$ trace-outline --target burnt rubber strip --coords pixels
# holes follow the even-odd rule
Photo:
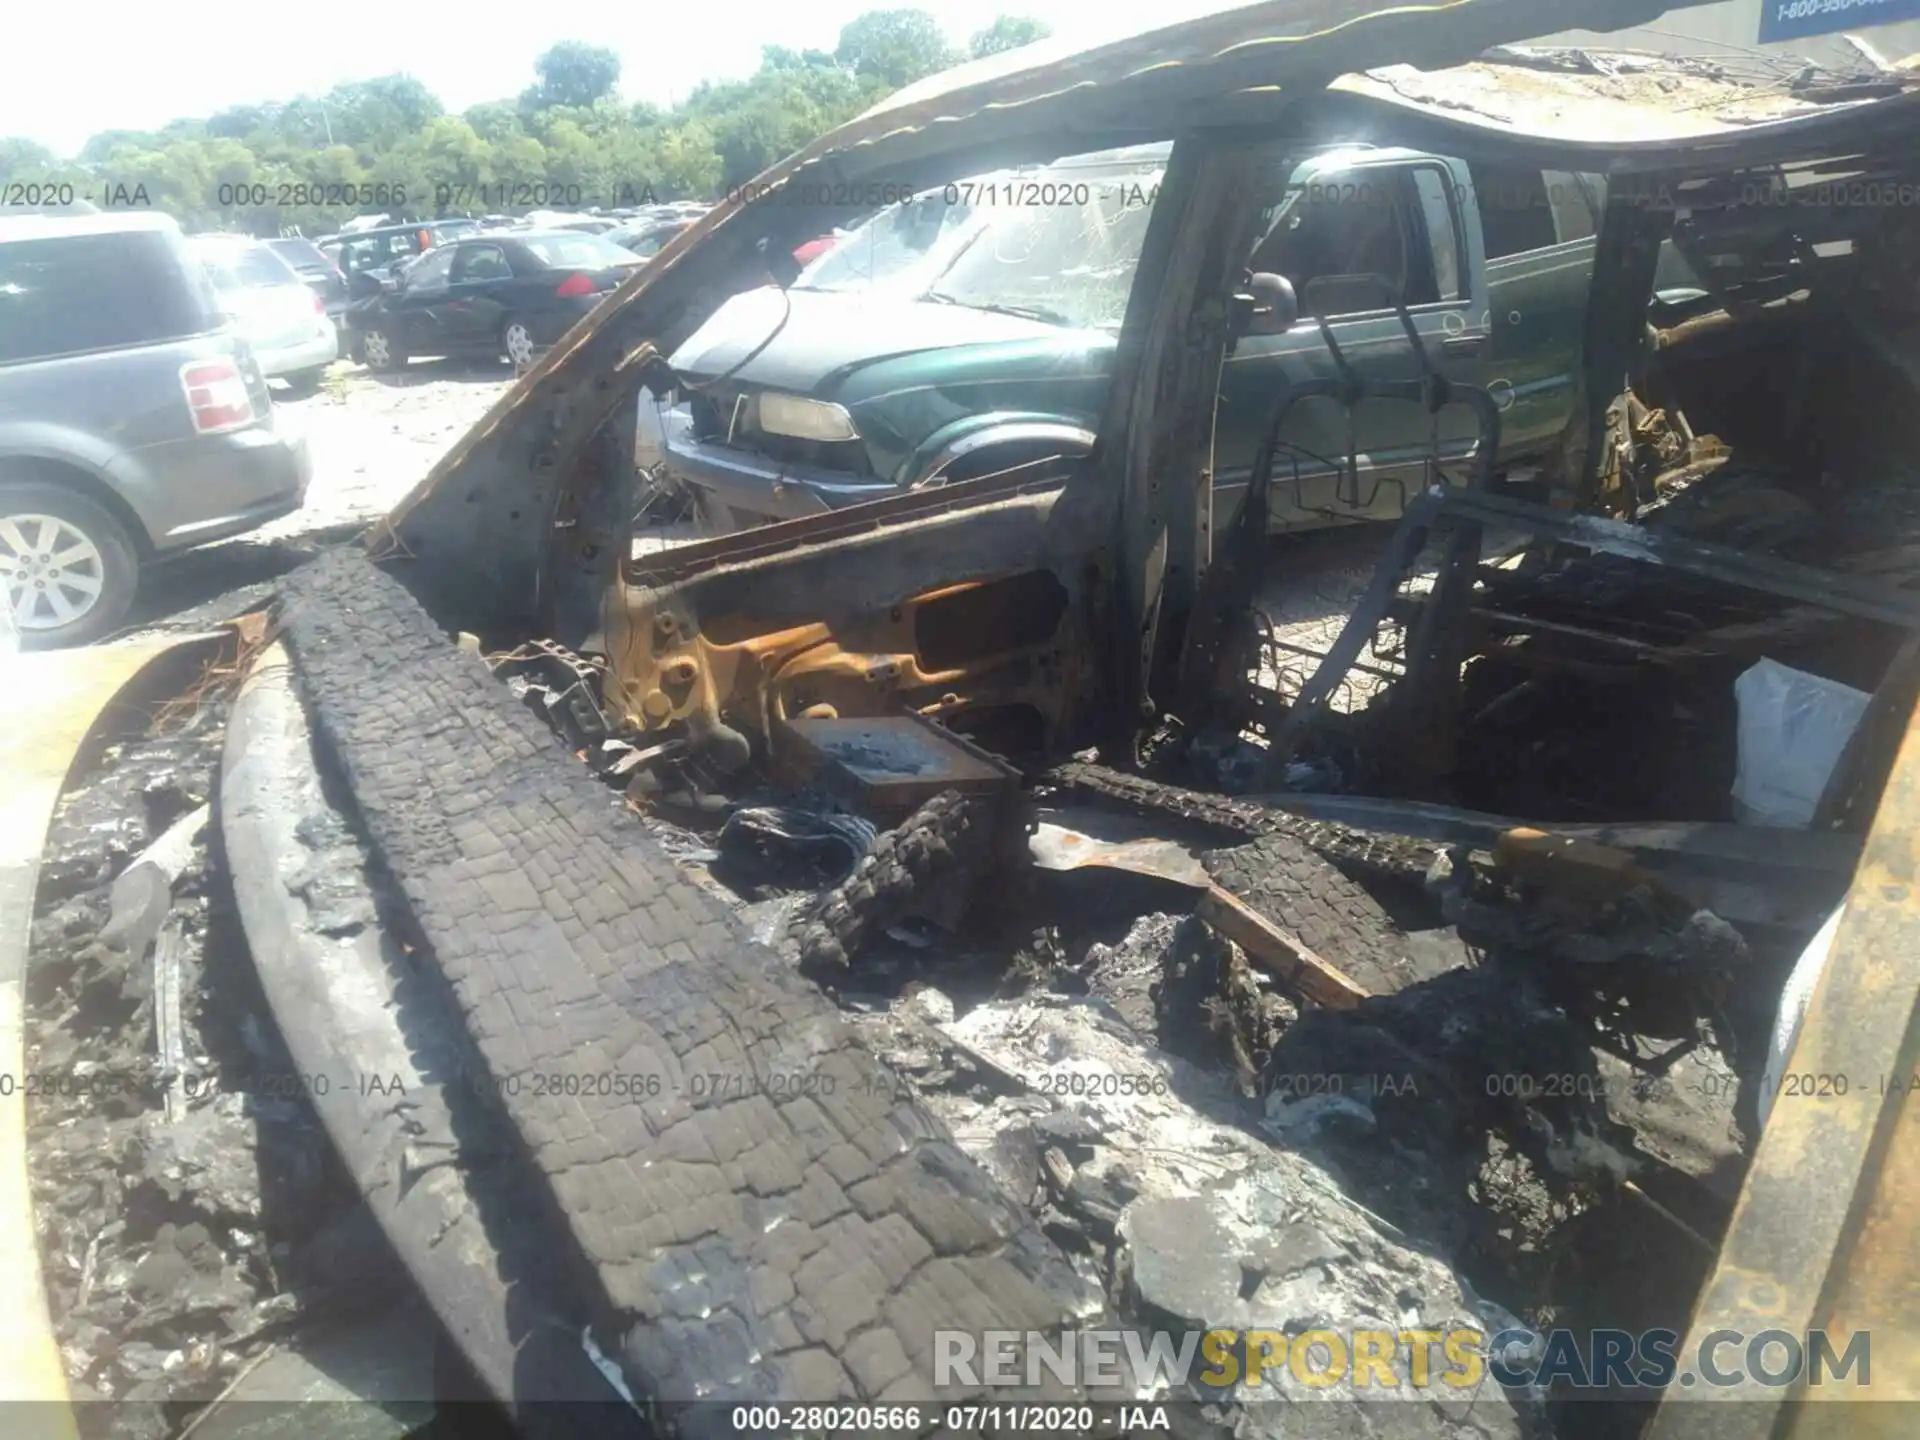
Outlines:
[[[638,1420],[591,1363],[578,1338],[583,1321],[565,1294],[542,1294],[542,1208],[526,1196],[486,1130],[498,1115],[458,1082],[468,1071],[465,1032],[438,992],[426,993],[398,935],[376,923],[341,926],[340,916],[375,917],[378,904],[365,853],[324,791],[305,714],[292,688],[286,654],[277,645],[260,657],[245,681],[228,723],[218,798],[221,837],[250,952],[305,1093],[402,1263],[481,1385],[515,1412],[523,1430],[550,1436],[619,1434],[621,1424]]]
[[[376,855],[399,884],[528,1154],[565,1214],[555,1258],[580,1261],[627,1383],[641,1402],[958,1398],[972,1386],[936,1386],[936,1330],[1056,1332],[1097,1307],[1060,1252],[857,1039],[824,996],[677,868],[620,800],[559,745],[474,656],[455,649],[402,586],[355,550],[340,550],[292,574],[282,590],[281,625],[320,738],[348,784]],[[667,1410],[681,1429],[728,1432],[725,1411]]]

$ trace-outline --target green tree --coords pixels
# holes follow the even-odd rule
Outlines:
[[[973,34],[968,43],[968,58],[977,59],[1021,47],[1049,37],[1052,33],[1051,28],[1036,18],[1002,14],[997,17],[991,25]]]
[[[52,151],[36,142],[22,138],[0,138],[0,179],[30,180],[49,175],[56,169],[57,161]]]
[[[519,111],[512,103],[504,101],[488,101],[469,107],[462,116],[476,133],[493,145],[497,145],[516,135],[523,134]]]
[[[868,12],[847,23],[841,30],[835,54],[839,61],[858,75],[874,77],[895,89],[951,66],[955,57],[933,16],[917,8]]]
[[[402,73],[333,87],[318,105],[319,116],[331,143],[345,143],[369,150],[390,150],[443,114],[439,100],[418,80]]]
[[[577,186],[580,204],[633,205],[655,198],[712,198],[723,185],[746,180],[902,85],[945,67],[957,58],[930,15],[911,9],[869,11],[842,28],[835,51],[764,46],[759,70],[746,81],[701,84],[672,109],[618,100],[619,60],[610,50],[577,41],[554,45],[534,62],[535,83],[520,95],[477,104],[453,117],[420,81],[403,73],[337,85],[322,95],[231,106],[204,118],[182,117],[151,131],[111,130],[91,136],[74,159],[65,162],[32,140],[0,138],[0,176],[144,187],[150,202],[194,229],[231,229],[266,235],[295,226],[308,235],[334,230],[354,215],[384,208],[418,219],[450,209],[485,210],[472,186]],[[971,39],[970,53],[989,53],[1046,33],[1033,21],[1003,15]],[[403,190],[406,203],[385,207],[349,203],[370,183]],[[329,190],[345,203],[325,204]]]
[[[612,50],[580,41],[561,41],[536,58],[535,66],[538,82],[529,93],[530,108],[542,109],[554,106],[588,106],[613,95],[617,87],[621,69],[619,58]]]

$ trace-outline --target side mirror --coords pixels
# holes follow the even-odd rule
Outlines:
[[[785,289],[791,285],[804,267],[794,253],[769,245],[768,239],[762,238],[756,247],[771,278],[779,288]]]
[[[1233,336],[1279,334],[1289,331],[1299,318],[1299,305],[1293,286],[1285,277],[1267,272],[1249,274],[1241,290],[1232,297],[1231,332]]]

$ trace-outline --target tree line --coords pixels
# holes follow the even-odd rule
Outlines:
[[[557,43],[534,61],[534,82],[515,98],[483,102],[454,115],[415,77],[397,74],[337,86],[322,96],[232,107],[202,119],[176,119],[156,131],[111,130],[92,135],[76,156],[61,158],[31,140],[0,138],[0,186],[9,197],[107,194],[107,203],[148,205],[174,215],[187,229],[321,235],[362,213],[390,213],[399,218],[630,206],[676,199],[711,199],[876,103],[897,88],[959,63],[1045,38],[1048,27],[1030,18],[1004,15],[956,46],[924,10],[869,11],[843,26],[833,51],[765,46],[757,73],[740,82],[704,82],[671,108],[620,100],[621,61],[607,48],[576,40]]]

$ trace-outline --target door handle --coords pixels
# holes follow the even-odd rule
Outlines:
[[[1443,353],[1449,356],[1477,356],[1483,351],[1486,337],[1479,335],[1464,335],[1443,338],[1441,342]]]

